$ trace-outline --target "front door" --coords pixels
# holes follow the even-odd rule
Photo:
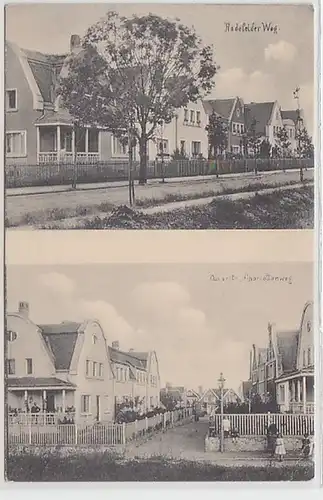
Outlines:
[[[99,423],[100,419],[100,397],[98,394],[96,397],[96,419]]]
[[[55,411],[55,397],[54,393],[50,392],[48,392],[47,395],[47,412],[52,413]]]

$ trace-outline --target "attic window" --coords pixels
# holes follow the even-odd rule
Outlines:
[[[93,345],[94,344],[98,343],[97,342],[97,337],[94,333],[92,336]]]
[[[17,109],[17,90],[15,89],[11,89],[6,91],[6,109],[9,111],[16,111]]]
[[[8,334],[8,340],[11,342],[15,341],[17,338],[17,333],[13,331],[10,331],[9,329]]]
[[[307,323],[307,332],[310,332],[311,330],[311,323],[309,320]]]

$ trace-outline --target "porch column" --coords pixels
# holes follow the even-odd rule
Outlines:
[[[85,149],[86,159],[88,156],[88,144],[89,130],[87,127],[85,130]]]
[[[73,126],[72,133],[72,159],[73,157],[72,161],[74,162],[75,150],[75,130]]]
[[[300,403],[301,401],[301,383],[299,378],[297,381],[297,402]]]
[[[303,376],[303,413],[306,413],[306,378],[307,377]]]
[[[46,390],[43,390],[43,410],[45,413],[47,409],[46,400]]]
[[[62,408],[64,414],[65,412],[65,408],[66,392],[64,388],[62,391]]]
[[[37,164],[39,164],[39,160],[40,146],[40,131],[38,126],[36,126],[36,158]]]
[[[60,161],[61,145],[61,129],[60,125],[57,125],[57,159],[58,163]]]
[[[28,404],[28,392],[26,389],[24,392],[24,397],[25,409],[27,412]]]

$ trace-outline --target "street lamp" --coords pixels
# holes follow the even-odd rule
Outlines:
[[[223,375],[222,371],[220,374],[220,378],[218,380],[220,391],[220,397],[221,425],[220,445],[220,451],[223,452],[224,450],[224,431],[223,427],[224,411],[224,405],[223,396],[224,386],[225,380],[223,376]]]

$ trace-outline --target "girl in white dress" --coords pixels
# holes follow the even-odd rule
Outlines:
[[[283,460],[283,456],[286,455],[286,452],[284,443],[283,438],[281,433],[279,433],[277,438],[276,440],[275,451],[275,455],[279,457],[278,458],[280,462]]]

